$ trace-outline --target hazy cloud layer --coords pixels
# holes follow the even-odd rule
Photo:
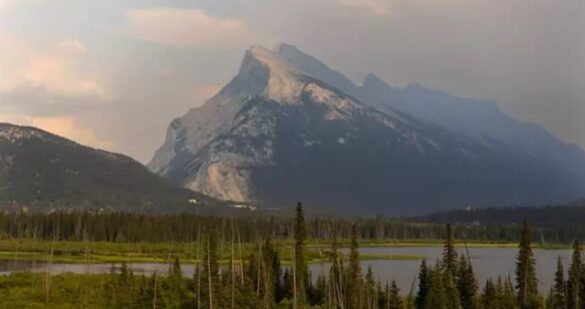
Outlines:
[[[391,83],[400,86],[415,82],[457,94],[496,100],[502,109],[519,119],[540,124],[565,140],[585,146],[585,33],[585,2],[578,0],[296,0],[169,1],[157,0],[126,1],[25,0],[0,0],[0,120],[36,125],[82,142],[132,155],[142,161],[147,161],[163,140],[168,123],[191,108],[201,105],[235,74],[245,49],[254,42],[270,46],[282,41],[292,43],[343,72],[358,82],[370,71]]]
[[[212,48],[236,46],[243,41],[249,40],[251,36],[247,27],[243,22],[237,19],[212,16],[199,9],[182,9],[163,7],[165,8],[154,8],[130,10],[126,15],[129,25],[129,34],[137,38],[156,43],[167,45],[184,46],[198,48],[212,47]]]

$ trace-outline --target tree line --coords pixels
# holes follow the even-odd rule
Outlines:
[[[202,231],[199,227],[207,224],[214,225],[222,238],[229,234],[232,224],[239,231],[241,242],[253,242],[261,235],[268,235],[275,240],[287,239],[293,236],[291,229],[287,228],[288,220],[285,216],[258,214],[231,216],[223,216],[188,214],[152,214],[121,212],[96,212],[61,211],[49,213],[0,212],[0,239],[33,239],[37,240],[129,242],[193,242],[201,238]],[[331,230],[334,229],[337,240],[350,241],[353,225],[357,226],[357,234],[360,239],[375,240],[435,240],[440,241],[445,233],[445,224],[429,222],[422,219],[403,219],[378,217],[366,218],[347,218],[311,217],[306,220],[306,231],[308,239],[332,240]],[[480,225],[466,222],[452,226],[455,237],[462,240],[493,242],[518,242],[522,224],[515,223]],[[585,227],[581,226],[566,225],[555,227],[539,227],[532,231],[531,238],[540,243],[562,243],[569,244],[575,239],[585,238]]]
[[[115,267],[90,291],[96,307],[119,308],[324,308],[407,309],[506,309],[510,308],[527,309],[539,308],[578,309],[585,307],[585,266],[579,241],[574,243],[572,258],[567,279],[559,257],[554,285],[546,295],[539,293],[530,228],[525,221],[521,226],[515,273],[511,276],[488,279],[481,289],[475,276],[472,260],[467,250],[461,255],[454,247],[456,238],[453,227],[448,224],[444,227],[444,243],[442,257],[436,261],[421,261],[416,283],[407,291],[401,291],[395,281],[383,282],[376,280],[371,268],[361,269],[359,249],[360,226],[351,225],[349,254],[340,253],[337,228],[329,229],[331,241],[328,257],[331,266],[328,273],[313,277],[305,260],[308,222],[299,204],[294,220],[281,228],[289,230],[290,264],[281,263],[281,252],[268,233],[256,242],[256,249],[246,257],[242,257],[235,221],[229,221],[228,236],[222,240],[219,235],[220,227],[213,223],[204,224],[198,240],[197,254],[199,261],[192,277],[185,277],[179,259],[175,258],[166,276],[155,273],[149,276],[135,275],[125,263]],[[21,280],[19,274],[14,274],[15,282],[3,284],[4,279],[0,280],[0,295],[19,284],[33,290],[35,286],[44,291],[42,302],[48,305],[56,301],[56,295],[65,295],[57,291],[64,282],[49,277],[33,277],[42,282],[36,285]],[[230,248],[229,261],[219,261],[218,242],[225,242]],[[73,304],[85,298],[83,293],[74,288],[66,290]],[[33,300],[35,294],[31,292],[22,294]]]

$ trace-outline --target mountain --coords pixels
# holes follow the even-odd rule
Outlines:
[[[63,138],[35,128],[0,123],[0,209],[21,209],[25,207],[33,210],[76,209],[101,209],[151,211],[168,211],[187,210],[195,207],[189,201],[197,200],[200,205],[206,204],[215,205],[217,201],[186,189],[173,187],[160,177],[150,172],[141,164],[128,157],[83,146]]]
[[[513,148],[517,151],[525,152],[526,155],[539,157],[548,161],[569,173],[579,173],[579,178],[585,177],[585,152],[578,146],[565,143],[541,127],[530,123],[523,123],[503,113],[494,101],[458,97],[444,92],[426,88],[415,83],[404,88],[392,87],[378,77],[373,74],[368,74],[360,87],[338,72],[330,68],[313,57],[288,44],[280,44],[276,50],[278,54],[292,64],[302,68],[317,78],[359,99],[363,102],[384,112],[392,112],[396,110],[412,116],[422,121],[429,122],[443,127],[456,134],[462,135],[488,147],[500,145]]]
[[[582,192],[585,177],[578,173],[570,173],[547,156],[533,155],[521,148],[497,141],[487,143],[442,124],[395,107],[389,104],[410,90],[386,87],[384,82],[371,75],[362,86],[357,86],[341,74],[290,45],[282,44],[271,50],[255,45],[246,52],[238,73],[222,90],[203,105],[174,120],[169,127],[165,141],[148,166],[153,171],[175,183],[224,200],[252,202],[263,206],[280,207],[303,201],[309,207],[356,213],[412,214],[466,205],[494,205],[528,203],[541,203],[574,199]],[[385,101],[377,101],[369,97],[371,87],[383,88]]]

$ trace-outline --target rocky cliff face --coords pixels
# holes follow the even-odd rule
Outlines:
[[[282,44],[272,51],[255,45],[247,51],[238,74],[221,91],[202,106],[173,121],[170,125],[164,145],[158,150],[149,166],[152,170],[176,183],[220,199],[251,202],[266,206],[287,206],[301,200],[312,207],[364,213],[378,213],[409,214],[442,208],[469,205],[510,204],[555,201],[574,198],[581,187],[578,179],[541,157],[528,155],[524,152],[501,143],[483,143],[469,135],[460,134],[448,126],[398,109],[387,102],[395,102],[405,90],[391,88],[374,76],[369,76],[363,86],[356,86],[341,74],[289,45]]]

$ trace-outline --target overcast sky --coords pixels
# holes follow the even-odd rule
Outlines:
[[[403,86],[413,82],[461,95],[495,100],[504,111],[521,120],[540,124],[566,141],[585,146],[585,0],[226,0],[192,1],[116,0],[0,0],[0,121],[34,125],[89,145],[127,154],[145,163],[162,143],[169,122],[193,107],[201,105],[235,74],[245,50],[254,43],[270,47],[280,42],[288,42],[315,56],[359,83],[371,71],[395,86]]]

